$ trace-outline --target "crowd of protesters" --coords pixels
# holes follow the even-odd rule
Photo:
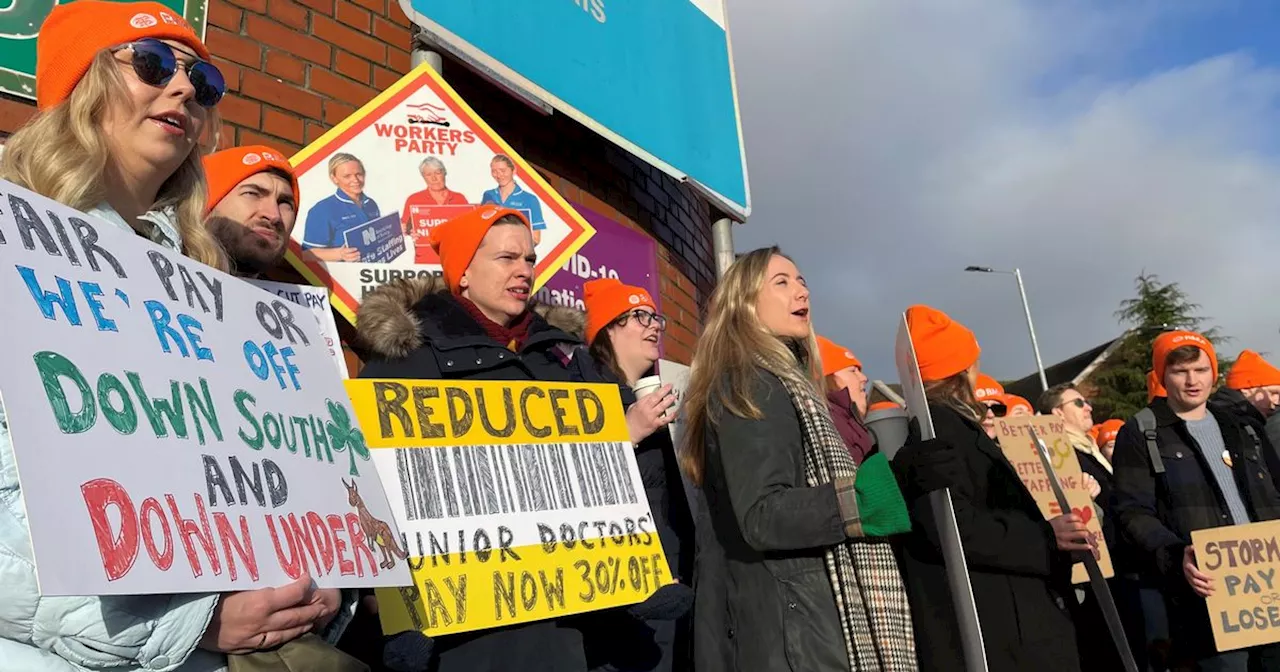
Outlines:
[[[1072,565],[1098,549],[1079,514],[1046,518],[995,440],[995,418],[1037,414],[1057,416],[1065,428],[1095,504],[1116,571],[1109,583],[1140,670],[1280,671],[1280,647],[1216,652],[1204,599],[1220,588],[1199,569],[1189,538],[1194,530],[1280,519],[1280,371],[1251,350],[1242,353],[1220,387],[1217,354],[1203,335],[1173,330],[1156,337],[1152,353],[1148,407],[1132,418],[1095,418],[1085,391],[1067,383],[1046,390],[1034,405],[980,372],[981,349],[973,332],[937,309],[916,305],[905,312],[936,438],[925,440],[918,422],[891,463],[868,427],[867,378],[853,352],[813,331],[807,282],[796,264],[775,247],[741,254],[710,296],[681,411],[685,430],[679,447],[671,436],[674,398],[670,384],[644,396],[635,390],[659,360],[666,321],[646,290],[609,279],[586,283],[584,313],[534,303],[534,235],[529,221],[517,210],[489,205],[437,227],[431,238],[443,275],[391,283],[366,297],[357,316],[364,377],[614,383],[619,386],[645,492],[675,582],[635,606],[436,638],[412,631],[384,638],[371,592],[317,588],[308,576],[282,587],[223,594],[51,597],[40,595],[8,429],[0,415],[0,670],[596,670],[885,671],[965,669],[964,651],[930,492],[949,488],[991,671],[1124,669],[1093,593],[1070,582]],[[225,85],[204,44],[185,21],[162,4],[81,0],[53,8],[37,39],[36,117],[10,137],[0,158],[0,176],[210,266],[254,279],[279,264],[296,222],[300,188],[288,161],[268,146],[238,147],[210,153]]]

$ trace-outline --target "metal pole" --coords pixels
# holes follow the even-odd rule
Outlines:
[[[1047,391],[1049,387],[1038,344],[1031,313],[1024,286],[1020,270],[1015,268],[1014,273],[1017,283],[1029,330],[1038,372],[1043,391]]]
[[[419,48],[415,48],[411,53],[411,67],[415,68],[425,62],[437,73],[442,74],[442,69],[443,63],[441,53]]]
[[[732,231],[733,221],[727,218],[722,218],[713,223],[712,229],[714,254],[718,279],[723,277],[725,273],[735,260]]]

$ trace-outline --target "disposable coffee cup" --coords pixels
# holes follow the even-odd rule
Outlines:
[[[646,377],[639,379],[633,388],[634,393],[637,400],[641,399],[657,391],[663,384],[660,376],[655,375]]]

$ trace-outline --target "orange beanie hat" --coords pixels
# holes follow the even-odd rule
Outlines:
[[[1266,361],[1256,352],[1249,350],[1243,350],[1227,375],[1226,382],[1227,387],[1236,390],[1276,385],[1280,385],[1280,370]]]
[[[1095,440],[1098,446],[1101,447],[1115,440],[1120,430],[1124,424],[1124,420],[1115,419],[1111,419],[1093,427],[1096,431]]]
[[[430,245],[439,257],[443,270],[444,279],[452,292],[459,292],[461,278],[469,266],[488,231],[497,220],[508,215],[517,217],[526,227],[530,227],[527,218],[517,210],[496,206],[486,206],[471,211],[440,224],[431,230]]]
[[[836,372],[852,366],[862,367],[861,362],[847,349],[820,335],[816,337],[824,375],[831,375]]]
[[[943,380],[964,371],[977,362],[981,353],[977,340],[971,331],[942,312],[924,305],[915,305],[906,310],[906,317],[922,380],[927,382]]]
[[[210,211],[242,181],[253,175],[273,169],[281,171],[289,177],[293,191],[295,209],[300,199],[298,183],[293,168],[280,152],[262,145],[229,148],[203,158],[203,163],[208,184],[208,200],[206,212]]]
[[[1167,397],[1167,392],[1153,370],[1147,374],[1147,379],[1148,403],[1158,397]]]
[[[591,344],[599,332],[613,320],[637,307],[646,307],[656,313],[658,308],[649,293],[642,287],[627,285],[616,279],[605,278],[589,281],[584,284],[584,302],[587,314],[585,335],[587,343]]]
[[[1024,398],[1016,395],[1008,394],[1004,394],[997,398],[1004,403],[1008,410],[1008,415],[1012,415],[1014,410],[1020,408],[1024,409],[1030,415],[1035,415],[1035,410],[1031,403]]]
[[[868,409],[868,413],[876,411],[894,409],[901,409],[902,406],[892,401],[885,400],[871,404]]]
[[[178,41],[191,49],[202,59],[210,60],[210,53],[193,29],[180,14],[157,2],[115,2],[100,0],[79,0],[55,6],[41,26],[36,45],[37,54],[35,71],[37,108],[46,110],[66,100],[100,51],[144,38]]]
[[[1167,357],[1174,350],[1188,346],[1198,348],[1207,354],[1211,362],[1213,377],[1216,382],[1218,375],[1218,364],[1214,347],[1210,341],[1198,333],[1187,331],[1162,332],[1155,340],[1153,346],[1153,369],[1156,379],[1161,385],[1162,392]]]
[[[976,398],[980,401],[988,398],[997,397],[1004,395],[1005,391],[1002,385],[996,380],[985,374],[979,374],[975,389]]]

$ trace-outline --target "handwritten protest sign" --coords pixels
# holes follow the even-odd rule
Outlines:
[[[1062,485],[1073,513],[1081,517],[1100,551],[1099,566],[1107,579],[1115,575],[1098,516],[1083,478],[1081,467],[1060,420],[1045,416],[997,417],[997,438],[1002,451],[1036,501],[1047,520],[1063,514],[1037,452],[1037,448],[1026,428],[1032,427],[1049,450],[1053,470]],[[1072,583],[1086,583],[1089,579],[1083,562],[1076,562],[1073,568]]]
[[[40,589],[46,596],[230,591],[284,584],[307,573],[322,587],[407,585],[409,577],[378,475],[314,319],[292,303],[117,228],[8,183],[0,182],[0,306],[8,328],[0,330],[0,385],[29,524]]]
[[[345,379],[349,377],[345,359],[341,345],[341,339],[329,301],[329,295],[326,288],[313,286],[279,282],[250,278],[249,283],[308,309],[316,318],[319,330],[330,356],[333,360],[341,378]]]
[[[387,493],[409,552],[415,587],[409,590],[378,590],[379,611],[387,634],[413,629],[438,635],[489,628],[641,602],[672,579],[645,496],[616,386],[542,383],[363,379],[346,383],[383,481],[400,485]]]
[[[1260,645],[1280,642],[1280,582],[1276,573],[1280,565],[1280,520],[1193,531],[1191,536],[1199,569],[1214,578],[1215,593],[1206,599],[1209,618],[1218,651],[1223,652]]]

